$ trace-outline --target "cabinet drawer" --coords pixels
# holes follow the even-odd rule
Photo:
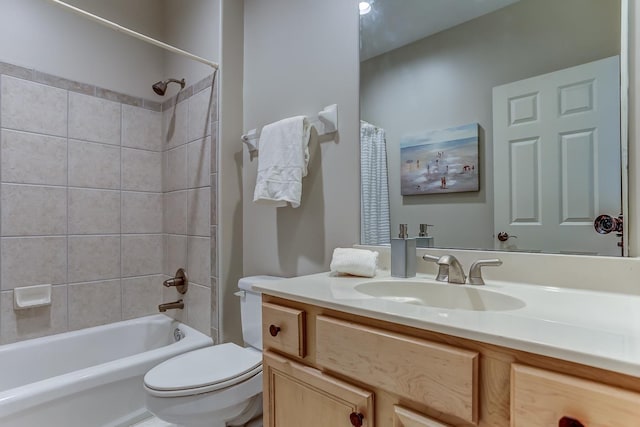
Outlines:
[[[477,423],[478,417],[478,353],[345,321],[318,315],[316,323],[316,360],[318,365],[374,386],[415,402],[424,404],[434,409],[457,417],[468,422]]]
[[[522,365],[514,364],[511,369],[511,427],[545,427],[558,426],[560,421],[564,417],[575,419],[586,427],[623,426],[635,426],[640,424],[640,394],[619,388],[566,375]]]
[[[393,427],[451,427],[441,423],[416,412],[407,409],[397,405],[394,405],[394,416]]]
[[[291,355],[301,357],[305,357],[305,311],[294,309],[270,303],[262,303],[263,337],[263,345],[265,349],[276,349]]]

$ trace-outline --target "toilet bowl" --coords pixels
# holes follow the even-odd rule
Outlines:
[[[261,295],[252,289],[252,285],[265,281],[282,279],[270,276],[254,276],[245,278],[239,280],[243,336],[246,347],[241,347],[232,343],[219,344],[185,353],[168,360],[151,369],[144,377],[147,409],[161,420],[187,427],[211,427],[242,426],[262,414],[262,348],[261,325]]]

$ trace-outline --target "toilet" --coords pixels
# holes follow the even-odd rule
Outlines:
[[[238,285],[240,291],[236,294],[241,297],[241,314],[244,348],[232,343],[220,344],[188,352],[170,359],[151,369],[144,377],[144,386],[146,393],[146,408],[162,421],[186,427],[213,427],[242,426],[262,414],[262,345],[261,296],[259,292],[253,290],[252,286],[267,281],[283,279],[271,276],[253,276],[240,279]],[[253,425],[263,425],[259,422]]]

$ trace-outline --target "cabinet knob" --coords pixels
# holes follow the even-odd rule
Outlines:
[[[572,418],[565,416],[560,419],[558,423],[558,427],[584,427],[584,425],[579,421],[573,418]]]
[[[360,427],[363,425],[363,421],[364,417],[361,413],[352,412],[350,415],[350,421],[353,427]]]
[[[272,337],[276,337],[280,331],[281,329],[281,328],[277,326],[272,324],[269,328],[269,332]]]

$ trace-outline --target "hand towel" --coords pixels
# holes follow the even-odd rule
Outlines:
[[[254,195],[254,202],[279,207],[283,207],[290,203],[293,208],[299,207],[302,193],[302,178],[307,175],[307,168],[309,160],[308,146],[311,126],[305,116],[297,116],[289,118],[264,126],[259,139],[258,173]]]
[[[330,266],[331,271],[334,272],[366,277],[375,277],[378,257],[378,252],[363,249],[343,248],[335,248],[333,254]]]

